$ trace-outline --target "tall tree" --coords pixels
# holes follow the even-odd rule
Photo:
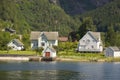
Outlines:
[[[84,17],[82,24],[81,24],[78,32],[79,32],[81,38],[87,31],[96,31],[96,26],[95,26],[91,17],[86,17],[85,19]]]
[[[8,43],[11,39],[10,34],[6,32],[0,32],[0,50],[7,50],[7,45]]]
[[[116,44],[117,36],[115,31],[113,27],[113,25],[112,25],[109,27],[108,28],[106,35],[106,46],[115,46]]]

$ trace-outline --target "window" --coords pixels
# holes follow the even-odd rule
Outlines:
[[[87,41],[88,42],[90,42],[89,38]]]
[[[43,42],[42,41],[41,46],[45,46],[45,43]]]
[[[12,43],[14,44],[16,42],[13,41]]]
[[[85,42],[85,40],[82,41]]]
[[[94,48],[93,44],[91,47]]]

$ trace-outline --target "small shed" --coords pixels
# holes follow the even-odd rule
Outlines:
[[[24,49],[24,45],[21,41],[17,39],[14,39],[10,41],[7,45],[9,48],[10,46],[12,50],[23,50]]]
[[[42,56],[48,58],[56,58],[56,51],[53,47],[49,47],[49,46],[45,48],[42,53],[43,53]]]
[[[120,57],[120,48],[116,47],[110,47],[106,48],[105,52],[105,56],[108,57]]]

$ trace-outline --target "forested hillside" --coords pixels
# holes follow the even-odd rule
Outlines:
[[[73,30],[77,29],[79,25],[79,21],[78,20],[76,21],[71,18],[73,17],[71,17],[64,12],[64,10],[57,5],[52,3],[48,0],[11,0],[0,0],[0,18],[2,23],[1,24],[2,26],[5,22],[7,26],[3,26],[6,27],[11,27],[16,30],[17,30],[18,33],[22,33],[22,34],[31,30],[48,31],[59,31],[61,36],[62,35],[67,36],[68,33]]]
[[[113,0],[57,0],[55,1],[59,1],[60,6],[65,10],[65,12],[69,14],[70,15],[76,15],[80,14],[93,10],[102,6],[112,1]],[[54,1],[56,0],[52,0]]]
[[[120,0],[114,0],[114,1],[108,4],[107,4],[104,6],[100,8],[98,8],[95,10],[88,12],[84,14],[80,15],[80,18],[88,17],[89,16],[90,18],[91,16],[94,22],[97,27],[97,30],[100,31],[106,32],[108,27],[111,25],[113,25],[114,29],[118,31],[120,31]]]
[[[24,16],[22,14],[19,8],[19,5],[17,5],[15,0],[10,1],[12,0],[0,0],[0,28],[3,29],[5,27],[11,27],[15,29],[19,32],[24,33],[22,32],[29,31],[30,30],[30,26],[29,25],[26,21]]]

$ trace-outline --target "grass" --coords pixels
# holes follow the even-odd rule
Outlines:
[[[101,60],[105,59],[105,57],[103,53],[77,53],[74,51],[60,51],[58,54],[59,57],[62,58],[67,58],[76,60],[85,61],[97,61],[103,59]]]
[[[77,56],[82,57],[104,57],[103,53],[79,53],[72,51],[67,51],[69,52],[64,51],[60,51],[58,54],[58,56],[74,56],[79,57]]]
[[[0,51],[0,54],[15,54],[18,55],[16,54],[21,55],[36,55],[36,52],[34,51],[16,51],[10,50],[9,52],[5,51]]]

